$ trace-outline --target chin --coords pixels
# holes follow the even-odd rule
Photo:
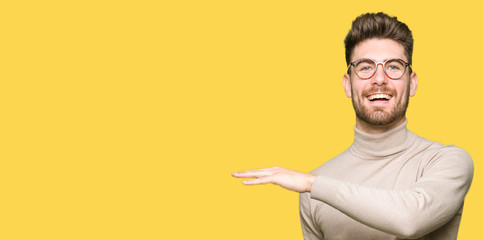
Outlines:
[[[371,116],[367,118],[359,118],[362,120],[367,123],[371,125],[383,127],[384,126],[390,126],[397,123],[401,122],[404,118],[404,115],[400,116],[393,115],[385,113],[381,114],[376,113]]]

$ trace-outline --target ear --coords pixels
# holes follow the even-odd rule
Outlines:
[[[343,86],[347,97],[351,98],[352,97],[351,84],[350,78],[349,74],[345,73],[347,74],[344,74],[343,79]]]
[[[410,95],[412,98],[415,94],[418,87],[418,80],[417,76],[415,72],[412,72],[410,78]]]

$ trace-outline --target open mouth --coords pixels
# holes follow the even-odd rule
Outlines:
[[[389,101],[392,97],[392,95],[385,93],[374,93],[376,94],[372,94],[368,96],[367,95],[368,100],[372,102],[378,102]]]

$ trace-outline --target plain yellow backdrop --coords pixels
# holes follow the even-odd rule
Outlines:
[[[0,56],[1,107],[0,148],[0,239],[302,239],[298,213],[298,195],[273,185],[246,187],[230,176],[230,172],[276,165],[308,172],[340,153],[353,142],[354,115],[350,101],[344,94],[341,81],[345,70],[343,39],[355,17],[365,12],[383,11],[410,25],[415,38],[413,68],[419,76],[419,89],[408,110],[408,128],[421,136],[446,144],[454,144],[468,151],[475,162],[475,176],[465,204],[459,239],[482,239],[480,218],[482,213],[483,189],[480,172],[482,153],[482,61],[482,4],[476,1],[147,1],[3,1],[0,10],[1,47]]]

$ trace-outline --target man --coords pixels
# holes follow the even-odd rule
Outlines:
[[[359,240],[398,239],[456,239],[462,212],[464,198],[471,184],[473,173],[473,165],[471,157],[464,151],[454,146],[437,143],[418,136],[407,130],[405,114],[410,96],[414,96],[418,85],[416,73],[411,70],[413,43],[412,34],[407,25],[383,13],[361,15],[355,19],[345,40],[346,56],[348,70],[342,79],[346,95],[351,98],[356,115],[355,136],[353,144],[342,153],[308,174],[277,167],[232,173],[234,177],[255,178],[243,182],[248,185],[272,183],[300,193],[300,212],[304,239],[355,239]]]

